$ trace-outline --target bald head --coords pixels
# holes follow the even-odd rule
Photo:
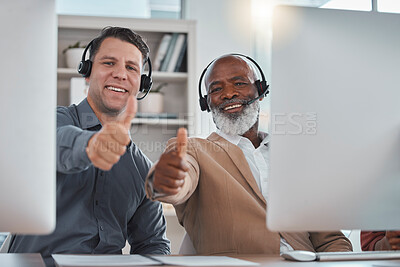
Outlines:
[[[233,55],[224,55],[213,61],[207,69],[205,76],[204,82],[207,89],[207,93],[209,93],[209,90],[214,84],[219,83],[219,79],[223,77],[225,78],[229,77],[233,79],[246,78],[253,84],[256,79],[256,74],[251,64],[241,56]]]

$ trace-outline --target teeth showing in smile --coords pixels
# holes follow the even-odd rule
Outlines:
[[[110,86],[105,87],[109,90],[117,92],[122,92],[123,93],[128,91],[124,89],[123,89]]]
[[[241,104],[237,104],[229,106],[228,106],[224,108],[225,111],[228,110],[240,107],[243,105]]]

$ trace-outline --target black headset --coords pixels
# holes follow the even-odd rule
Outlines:
[[[150,92],[152,85],[152,77],[151,79],[152,72],[152,68],[150,59],[149,57],[147,61],[148,67],[148,75],[144,74],[141,75],[141,80],[140,85],[139,92],[144,93],[144,96],[136,98],[139,100],[141,100],[146,97],[149,92]],[[91,59],[86,60],[86,54],[88,50],[93,43],[95,39],[93,39],[93,40],[89,42],[84,51],[80,62],[78,68],[78,73],[80,74],[84,77],[89,77],[91,73],[92,63]]]
[[[247,59],[253,63],[257,68],[261,76],[262,80],[257,79],[254,83],[257,89],[259,96],[256,98],[251,100],[246,104],[250,104],[259,99],[266,96],[269,92],[268,87],[269,89],[269,85],[268,85],[263,72],[261,68],[257,62],[250,57],[242,54],[236,53],[230,53],[232,54],[227,54],[223,56],[230,56],[228,55],[236,56],[240,56]],[[222,57],[222,56],[218,58],[211,61],[203,71],[200,77],[199,82],[198,91],[199,89],[199,101],[202,112],[206,110],[210,113],[210,109],[207,102],[207,95],[202,96],[201,87],[202,81],[209,66],[218,59]]]

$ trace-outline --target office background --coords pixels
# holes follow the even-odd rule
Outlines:
[[[205,66],[216,57],[226,53],[237,52],[249,55],[255,59],[261,65],[269,81],[270,74],[270,54],[272,33],[270,28],[271,24],[272,8],[277,4],[284,4],[365,11],[366,12],[400,12],[400,1],[396,0],[274,0],[222,0],[218,1],[208,0],[199,1],[193,0],[177,0],[161,1],[152,0],[148,1],[120,1],[134,3],[132,10],[138,10],[135,4],[140,2],[143,12],[132,16],[144,17],[194,20],[196,24],[196,32],[195,45],[196,49],[194,66],[195,78],[199,77]],[[215,129],[210,114],[203,112],[196,106],[194,112],[195,131],[191,134],[204,137]],[[167,216],[169,221],[170,237],[173,243],[173,252],[177,252],[180,244],[180,240],[184,231],[178,224],[174,216]],[[268,130],[269,106],[269,98],[261,102],[261,129]],[[355,244],[355,248],[359,250],[358,237],[359,231],[353,231],[350,237]],[[121,16],[130,16],[126,13]],[[350,230],[345,233],[350,235]],[[112,6],[117,5],[113,2]],[[193,94],[197,97],[197,93]]]
[[[109,1],[103,0],[104,4],[99,4],[98,0],[95,5],[86,0],[87,7],[81,1],[57,0],[58,12],[71,14],[78,11],[77,15],[117,16],[126,17],[179,19],[194,20],[196,24],[195,50],[193,76],[198,77],[206,65],[212,60],[220,55],[232,52],[237,52],[249,55],[256,59],[263,68],[268,80],[270,76],[270,59],[269,55],[270,48],[271,32],[269,28],[272,6],[277,3],[333,8],[338,8],[368,11],[396,12],[400,14],[400,1],[396,0],[282,0],[273,1],[269,0],[205,0],[201,1],[191,0],[157,0],[141,0]],[[214,128],[210,114],[200,112],[196,105],[193,116],[195,125],[193,135],[206,137]],[[173,252],[176,252],[184,230],[178,226],[175,218],[171,215],[169,225],[174,227],[173,246]],[[269,102],[267,98],[262,103],[262,128],[267,130],[267,125]],[[78,13],[84,10],[96,12],[93,14]],[[69,6],[64,6],[65,2],[69,2]],[[96,7],[106,7],[102,10]],[[197,91],[192,95],[197,97]],[[197,98],[192,102],[197,104]],[[126,13],[119,14],[122,10]]]

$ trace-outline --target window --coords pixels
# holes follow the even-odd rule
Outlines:
[[[378,0],[377,5],[377,9],[380,13],[381,12],[400,13],[400,1],[398,0]]]
[[[350,10],[371,11],[372,9],[372,1],[370,0],[330,0],[325,4],[321,6],[321,8],[342,9]]]
[[[128,17],[129,18],[158,18],[181,19],[182,0],[87,0],[83,1],[79,0],[56,0],[56,10],[58,14],[92,16]]]

